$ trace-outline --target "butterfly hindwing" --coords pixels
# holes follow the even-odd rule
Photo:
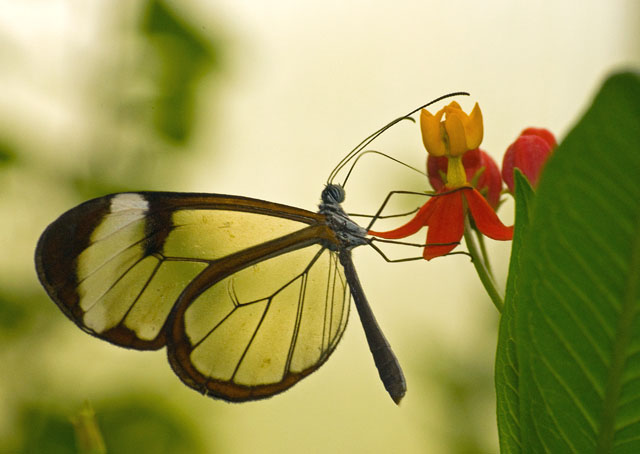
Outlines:
[[[284,390],[321,365],[333,350],[346,326],[349,304],[348,288],[336,254],[326,246],[337,241],[321,214],[249,198],[208,194],[146,193],[115,194],[89,201],[67,212],[47,228],[36,249],[36,265],[39,277],[48,293],[68,317],[86,332],[121,346],[139,349],[156,349],[168,344],[171,365],[183,381],[198,390],[231,400],[244,400],[265,397]]]
[[[177,374],[190,386],[203,392],[236,401],[266,397],[286,389],[319,367],[335,348],[346,326],[349,308],[349,290],[336,254],[323,246],[315,244],[267,259],[241,269],[222,279],[214,278],[215,284],[207,288],[210,278],[204,273],[192,282],[182,295],[173,315],[172,330],[168,345],[170,361]],[[217,274],[213,266],[210,273]]]

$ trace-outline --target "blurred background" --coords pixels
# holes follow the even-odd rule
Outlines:
[[[52,303],[37,282],[33,262],[34,247],[43,229],[64,211],[88,198],[122,190],[168,190],[241,194],[315,210],[328,173],[355,144],[387,122],[444,93],[466,89],[473,96],[457,99],[466,111],[479,101],[486,121],[483,148],[499,162],[505,149],[526,126],[549,127],[561,140],[585,108],[604,77],[613,70],[640,64],[640,3],[633,0],[588,1],[397,1],[119,0],[0,0],[0,365],[0,453],[77,453],[70,419],[88,401],[92,405],[110,453],[318,452],[497,453],[493,374],[498,316],[467,259],[460,256],[403,264],[388,264],[367,247],[354,250],[356,266],[378,319],[405,370],[409,393],[397,408],[380,383],[355,312],[341,344],[325,366],[286,393],[260,403],[230,404],[208,399],[182,385],[167,364],[164,351],[143,353],[118,348],[80,332]],[[357,166],[348,186],[347,210],[372,213],[390,189],[428,190],[426,179],[384,159],[369,157]],[[417,126],[404,121],[373,146],[422,169],[425,159]],[[510,245],[489,243],[496,273],[503,286]],[[512,207],[508,202],[499,212],[505,223],[512,223]]]

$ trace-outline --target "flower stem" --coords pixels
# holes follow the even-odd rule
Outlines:
[[[477,229],[474,229],[478,242],[484,265],[492,279],[494,279],[493,272],[490,264],[489,257],[487,253],[484,237]]]
[[[501,314],[504,306],[503,300],[489,272],[473,237],[471,228],[468,219],[465,219],[464,238],[470,255],[471,255],[473,264],[484,287],[496,308]]]

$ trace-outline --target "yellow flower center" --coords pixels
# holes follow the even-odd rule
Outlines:
[[[463,186],[468,185],[465,169],[462,162],[462,155],[457,156],[448,156],[447,179],[446,187],[449,189],[455,189]]]

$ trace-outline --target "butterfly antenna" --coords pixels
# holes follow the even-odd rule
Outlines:
[[[354,168],[360,159],[367,154],[376,154],[382,156],[395,162],[406,167],[407,168],[416,172],[423,176],[426,176],[426,173],[404,162],[385,153],[375,150],[365,150],[360,153],[353,161],[345,177],[341,185],[344,189],[348,180]]]
[[[402,116],[397,118],[376,131],[365,138],[344,157],[331,172],[327,181],[329,185],[332,183],[339,171],[343,169],[346,164],[357,155],[379,136],[393,126],[401,121],[406,120],[415,121],[411,116],[422,109],[427,107],[433,104],[448,98],[458,96],[467,96],[471,95],[467,92],[459,91],[461,92],[453,92],[439,97],[414,109],[410,112]]]

